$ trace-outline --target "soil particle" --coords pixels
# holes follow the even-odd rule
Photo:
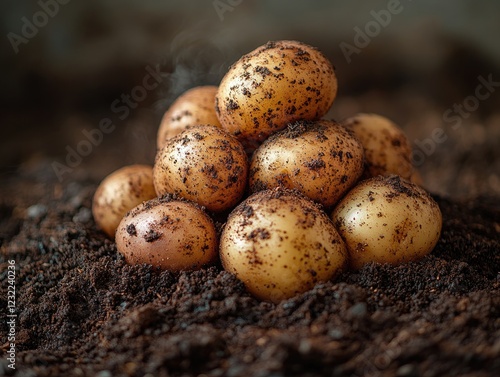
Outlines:
[[[126,228],[127,233],[131,236],[136,236],[137,234],[136,228],[134,224],[128,224]]]
[[[228,102],[227,107],[227,111],[231,111],[239,109],[239,105],[232,99],[231,98]]]
[[[304,163],[304,165],[308,168],[312,170],[318,170],[326,167],[326,165],[324,161],[318,158],[318,159],[311,160]]]
[[[162,234],[162,233],[155,230],[151,229],[144,235],[144,238],[146,242],[153,242],[161,238]]]
[[[409,187],[408,186],[404,181],[402,181],[400,177],[396,175],[394,175],[387,178],[387,182],[390,186],[392,188],[392,192],[386,195],[386,199],[391,199],[402,194],[404,194],[409,197],[416,197],[417,193]]]
[[[266,76],[271,74],[271,72],[267,67],[261,66],[257,66],[255,69],[255,71],[263,76]]]

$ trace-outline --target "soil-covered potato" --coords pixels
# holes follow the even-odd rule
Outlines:
[[[265,189],[271,189],[275,187],[282,187],[299,190],[303,194],[327,207],[334,205],[350,187],[355,184],[363,172],[364,164],[364,156],[363,147],[351,131],[331,120],[322,120],[314,122],[296,122],[267,139],[255,152],[251,160],[249,179],[250,189],[254,192]]]
[[[115,231],[124,215],[133,208],[144,201],[157,197],[153,183],[153,178],[152,167],[147,165],[130,165],[119,169],[109,175],[101,182],[96,191],[93,198],[92,211],[96,224],[112,239],[115,235]]]
[[[351,267],[358,269],[370,262],[389,263],[395,265],[419,259],[431,252],[439,239],[442,225],[442,215],[439,207],[426,191],[418,186],[396,176],[385,177],[379,176],[361,182],[344,197],[333,211],[332,218],[347,246]]]
[[[153,170],[154,185],[158,195],[175,194],[204,206],[211,211],[219,212],[233,208],[239,201],[243,195],[246,187],[248,174],[248,159],[245,151],[240,142],[225,131],[215,126],[201,125],[192,127],[171,139],[164,146],[157,154]]]
[[[119,224],[116,234],[116,242],[118,251],[123,254],[128,264],[139,264],[146,263],[163,270],[177,271],[198,269],[215,261],[217,257],[217,236],[214,224],[209,216],[195,204],[185,201],[162,198],[149,201],[139,205],[128,213]]]
[[[238,277],[246,286],[249,291],[259,298],[274,302],[289,298],[299,293],[307,291],[317,283],[331,279],[345,264],[347,255],[344,243],[329,218],[316,204],[299,194],[289,190],[277,189],[262,191],[254,194],[241,203],[230,215],[222,233],[220,245],[220,256],[224,268]]]
[[[382,116],[375,114],[368,114],[360,113],[343,121],[344,125],[353,130],[358,139],[360,140],[365,150],[366,170],[364,176],[366,178],[374,177],[380,175],[386,176],[391,175],[398,175],[406,179],[410,180],[414,171],[411,161],[411,157],[412,149],[409,141],[403,130],[390,120]]]
[[[193,126],[203,124],[208,124],[220,127],[220,123],[215,111],[215,97],[218,87],[216,86],[200,86],[191,89],[179,96],[172,104],[163,116],[158,132],[157,139],[157,145],[158,149],[162,148],[167,140],[173,137],[187,129]]]
[[[284,128],[289,123],[299,120],[316,120],[321,118],[331,107],[337,92],[337,80],[331,63],[319,50],[306,44],[295,41],[278,41],[268,43],[241,57],[229,70],[221,81],[216,97],[216,111],[223,128],[238,138],[245,146],[254,147],[273,133]]]

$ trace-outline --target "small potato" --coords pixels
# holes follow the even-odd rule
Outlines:
[[[410,142],[402,130],[398,126],[388,119],[382,116],[374,114],[358,114],[345,120],[343,124],[353,130],[355,134],[361,142],[365,151],[366,166],[365,178],[374,177],[378,175],[388,176],[389,175],[397,175],[409,180],[413,173],[413,167],[411,161],[411,156],[412,150]]]
[[[210,211],[219,212],[233,208],[239,201],[244,193],[247,181],[248,171],[248,158],[240,142],[219,127],[204,125],[206,126],[195,126],[168,140],[166,144],[157,154],[153,171],[154,184],[158,196],[168,193],[175,194],[204,206]]]
[[[235,136],[247,147],[254,147],[273,133],[284,128],[289,123],[299,120],[316,120],[321,118],[331,107],[337,92],[337,80],[331,63],[318,49],[297,41],[278,41],[268,43],[241,57],[229,70],[221,81],[216,97],[216,111],[223,128]]]
[[[327,215],[311,201],[299,194],[289,190],[275,189],[256,193],[243,202],[230,214],[222,233],[220,245],[220,256],[224,268],[238,277],[252,294],[261,299],[276,302],[306,291],[312,288],[316,283],[329,280],[345,265],[347,255],[344,243]]]
[[[298,190],[303,194],[326,207],[334,205],[350,187],[354,185],[362,174],[364,166],[364,154],[362,145],[356,138],[351,131],[333,121],[327,120],[322,120],[314,122],[297,122],[290,125],[286,129],[275,134],[268,139],[255,151],[250,165],[249,182],[251,191],[254,192],[265,189],[271,189],[278,186]]]
[[[92,212],[96,223],[110,238],[114,237],[117,226],[125,214],[130,210],[142,202],[156,197],[153,181],[152,167],[145,165],[130,165],[122,168],[110,174],[101,182],[94,195],[93,199]]]
[[[351,267],[358,269],[370,262],[388,263],[395,265],[419,259],[431,252],[439,239],[442,225],[442,216],[438,205],[425,190],[397,176],[384,177],[378,176],[361,182],[344,197],[332,213],[332,219],[346,243],[349,252]]]
[[[118,251],[123,254],[128,264],[132,265],[145,263],[150,264],[160,269],[174,271],[199,269],[203,266],[214,262],[217,258],[217,237],[216,230],[212,221],[208,215],[193,203],[165,197],[146,202],[136,207],[123,218],[118,227],[116,234],[116,242]]]
[[[158,131],[157,140],[157,145],[158,149],[162,148],[167,140],[186,130],[193,126],[203,124],[209,124],[215,126],[221,127],[221,126],[215,111],[215,97],[218,87],[216,86],[200,86],[191,89],[185,92],[174,101],[163,117]]]

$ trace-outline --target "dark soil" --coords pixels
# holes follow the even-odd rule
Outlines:
[[[318,285],[310,291],[276,305],[259,301],[251,297],[234,277],[217,267],[186,273],[155,272],[150,266],[127,266],[113,243],[96,228],[90,212],[91,199],[97,183],[81,179],[65,186],[49,180],[53,173],[40,168],[36,174],[18,175],[0,187],[1,298],[0,326],[2,354],[0,375],[33,376],[319,376],[497,376],[500,369],[500,210],[498,198],[472,200],[465,203],[436,197],[444,216],[443,234],[433,253],[421,261],[397,267],[372,264],[357,272],[347,272],[332,282]],[[4,356],[7,349],[7,260],[16,260],[16,371],[9,369]]]

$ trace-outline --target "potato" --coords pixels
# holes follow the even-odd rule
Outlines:
[[[92,212],[96,223],[109,237],[113,238],[117,227],[124,215],[130,210],[142,202],[156,197],[153,181],[152,167],[145,165],[130,165],[122,168],[108,175],[99,185],[93,197]]]
[[[334,205],[350,187],[354,185],[362,174],[364,166],[364,154],[362,146],[351,131],[331,120],[321,120],[314,122],[296,122],[269,138],[255,151],[250,165],[249,182],[251,191],[255,192],[264,189],[270,189],[279,186],[298,190],[308,197],[327,207]]]
[[[132,265],[146,263],[160,269],[174,271],[198,269],[205,265],[213,263],[217,258],[217,234],[213,223],[209,216],[195,204],[186,201],[176,200],[169,197],[165,197],[146,202],[136,207],[123,218],[118,227],[116,234],[116,242],[118,251],[123,254],[127,263]]]
[[[316,120],[321,118],[331,107],[337,92],[337,80],[332,65],[326,57],[315,48],[297,41],[278,41],[268,43],[245,55],[232,65],[220,83],[216,98],[216,111],[222,127],[236,137],[248,148],[253,148],[273,133],[282,129],[289,123],[299,120]]]
[[[232,211],[222,232],[220,244],[220,256],[224,268],[243,281],[249,291],[260,299],[276,302],[306,291],[313,287],[316,283],[329,280],[345,265],[347,255],[344,243],[327,215],[310,200],[295,192],[283,189],[263,191],[253,194]]]
[[[345,120],[343,124],[353,130],[355,134],[361,142],[364,148],[367,167],[364,178],[374,177],[380,175],[386,176],[391,175],[398,175],[409,180],[413,173],[413,167],[411,161],[411,156],[412,150],[410,142],[402,130],[390,120],[382,116],[374,114],[358,114]]]
[[[358,269],[370,262],[389,263],[395,265],[419,259],[431,252],[439,239],[442,225],[442,216],[438,205],[424,189],[397,176],[384,177],[378,176],[361,182],[344,197],[332,213],[332,219],[346,243],[349,252],[351,267]]]
[[[157,145],[158,149],[162,148],[167,140],[175,136],[185,130],[193,126],[203,124],[209,124],[215,126],[222,127],[215,112],[215,97],[218,87],[216,86],[200,86],[191,89],[185,92],[174,101],[163,117],[158,131],[157,140]]]
[[[248,171],[248,159],[241,143],[222,129],[214,126],[202,125],[204,126],[194,126],[171,139],[167,143],[157,154],[153,170],[153,176],[156,192],[160,196],[167,193],[178,195],[206,207],[209,211],[220,212],[233,208],[239,201],[244,193],[247,181]]]

